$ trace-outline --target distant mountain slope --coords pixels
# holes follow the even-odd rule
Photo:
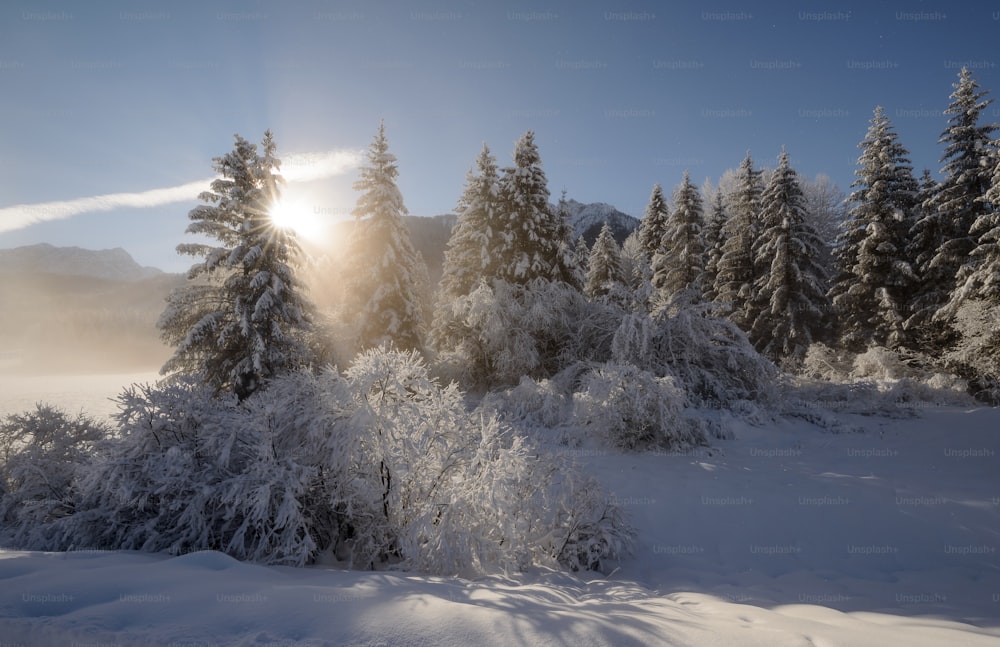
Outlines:
[[[165,299],[170,290],[184,283],[184,277],[141,266],[123,249],[98,251],[41,244],[0,251],[0,367],[5,372],[32,373],[95,373],[158,369],[169,355],[169,349],[160,341],[156,323],[165,306]]]
[[[619,244],[623,242],[627,236],[639,226],[639,220],[618,210],[611,205],[604,203],[593,203],[585,204],[572,200],[568,200],[567,205],[569,213],[569,219],[574,231],[574,240],[583,236],[589,246],[593,244],[605,222],[609,223],[614,237]]]
[[[118,281],[136,281],[155,277],[164,274],[160,269],[140,266],[125,249],[92,250],[75,247],[58,247],[45,243],[8,249],[0,249],[0,272],[41,273],[79,276]]]

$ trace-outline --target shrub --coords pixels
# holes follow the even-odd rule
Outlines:
[[[14,541],[24,542],[36,527],[72,513],[75,506],[74,482],[79,470],[89,463],[94,445],[110,433],[110,427],[81,414],[71,417],[63,411],[48,404],[37,404],[35,410],[19,414],[9,415],[0,422],[0,521],[14,529]]]
[[[654,446],[673,449],[708,444],[705,436],[682,416],[686,396],[672,377],[657,377],[632,365],[607,364],[596,368],[583,377],[580,389],[574,396],[574,415],[576,423],[593,434],[602,436],[604,441],[613,446],[631,450]]]
[[[30,534],[32,547],[63,550],[76,547],[181,552],[216,549],[241,559],[273,564],[302,565],[328,553],[357,568],[397,566],[437,573],[476,573],[521,569],[533,564],[597,567],[628,552],[633,534],[619,510],[602,502],[596,482],[576,474],[574,466],[533,446],[528,439],[483,410],[469,411],[457,386],[442,387],[431,377],[419,354],[376,349],[363,353],[346,373],[298,371],[275,379],[244,401],[217,397],[211,388],[185,381],[131,387],[120,395],[119,434],[101,444],[93,463],[78,475],[75,513],[43,525]]]

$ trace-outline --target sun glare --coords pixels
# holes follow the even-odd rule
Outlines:
[[[283,200],[276,203],[272,208],[270,214],[271,219],[275,226],[293,231],[302,239],[314,241],[322,237],[324,228],[322,218],[307,206],[295,201],[287,201]]]

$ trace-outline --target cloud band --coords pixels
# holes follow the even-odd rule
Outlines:
[[[123,208],[148,208],[196,199],[199,193],[208,189],[214,177],[176,186],[131,193],[116,193],[59,201],[17,205],[0,208],[0,233],[21,229],[42,222],[65,219],[84,213],[107,211]],[[291,154],[282,157],[282,174],[288,182],[306,182],[339,175],[358,167],[362,158],[360,151],[346,150]]]

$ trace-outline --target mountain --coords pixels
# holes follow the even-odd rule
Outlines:
[[[169,350],[161,341],[155,324],[164,308],[166,295],[185,281],[183,276],[141,266],[123,249],[100,251],[40,244],[0,251],[0,370],[7,372],[50,374],[73,372],[84,373],[103,373],[158,369],[169,356]]]
[[[158,269],[139,265],[124,249],[92,250],[75,247],[58,247],[44,243],[8,249],[0,249],[0,272],[11,272],[31,274],[43,273],[132,282],[161,276],[163,272]]]
[[[609,204],[599,202],[586,204],[571,199],[566,202],[569,214],[569,220],[573,228],[575,241],[582,235],[589,246],[592,246],[605,222],[609,223],[615,240],[620,244],[624,241],[627,236],[639,226],[639,220],[618,210]]]

